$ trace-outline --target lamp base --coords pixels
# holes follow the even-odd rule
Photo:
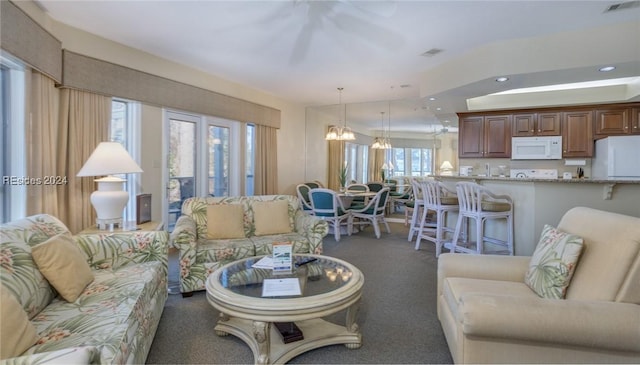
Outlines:
[[[97,218],[96,221],[96,227],[100,230],[107,230],[111,231],[115,230],[115,228],[119,227],[123,227],[123,221],[122,217],[118,218],[108,219],[103,219]]]
[[[91,202],[97,214],[96,224],[99,230],[106,230],[108,225],[113,229],[117,224],[122,228],[123,218],[123,211],[129,199],[129,195],[126,191],[122,190],[123,184],[126,180],[117,177],[109,176],[104,178],[95,180],[98,184],[98,189],[91,194]]]

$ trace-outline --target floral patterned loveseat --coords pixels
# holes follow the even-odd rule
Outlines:
[[[21,306],[25,313],[14,313],[22,316],[35,327],[36,343],[19,355],[2,360],[0,364],[83,363],[118,364],[125,363],[141,364],[145,362],[157,328],[167,297],[167,267],[168,233],[161,231],[142,231],[71,236],[66,226],[56,218],[49,215],[40,214],[0,225],[0,278],[3,294],[10,293],[17,309]],[[85,258],[93,280],[83,289],[75,301],[69,303],[43,275],[33,256],[34,247],[60,234],[75,251],[79,260]]]
[[[182,212],[171,235],[172,246],[179,250],[180,268],[180,289],[183,296],[190,296],[193,291],[204,290],[206,278],[217,268],[227,263],[247,257],[271,254],[272,250],[272,242],[292,241],[294,253],[322,254],[322,241],[328,232],[328,226],[326,222],[301,210],[298,198],[290,195],[261,195],[256,196],[189,198],[183,203]],[[242,228],[244,233],[241,238],[221,239],[210,239],[207,235],[207,208],[212,205],[242,205]],[[256,235],[255,207],[257,202],[276,202],[285,200],[288,204],[288,216],[291,232],[278,234]]]

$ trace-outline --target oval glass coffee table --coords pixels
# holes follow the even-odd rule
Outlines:
[[[221,312],[215,330],[217,335],[223,336],[231,334],[241,339],[251,347],[257,364],[285,363],[294,357],[309,350],[329,345],[342,344],[351,349],[358,349],[362,343],[362,338],[356,321],[359,303],[362,293],[364,277],[360,270],[351,264],[336,258],[318,255],[294,255],[293,261],[298,263],[312,259],[316,259],[293,269],[291,273],[281,274],[269,269],[261,269],[251,267],[263,257],[254,257],[232,262],[214,271],[206,281],[207,298],[210,304]],[[296,279],[299,283],[301,295],[273,296],[262,296],[264,279]],[[346,314],[344,324],[333,323],[322,318],[344,310]],[[281,332],[292,337],[285,339]]]

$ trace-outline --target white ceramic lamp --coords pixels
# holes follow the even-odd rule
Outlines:
[[[440,175],[448,176],[452,175],[453,166],[452,165],[448,160],[446,160],[441,164],[440,169]]]
[[[111,175],[130,173],[139,173],[143,171],[131,157],[121,144],[117,142],[101,142],[96,148],[76,176],[82,177],[91,176],[107,176],[96,180],[98,184],[98,190],[94,191],[91,196],[91,202],[97,214],[96,223],[100,229],[105,229],[109,225],[113,226],[118,225],[122,226],[122,217],[124,209],[129,199],[129,194],[123,190],[123,184],[127,180]]]

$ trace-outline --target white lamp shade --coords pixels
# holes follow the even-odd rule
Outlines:
[[[444,161],[440,167],[441,170],[452,170],[453,168],[452,164],[448,161]]]
[[[143,172],[142,170],[120,143],[116,142],[101,142],[96,148],[87,160],[76,176],[82,177],[89,176],[102,176],[115,174],[134,173],[139,173]]]

